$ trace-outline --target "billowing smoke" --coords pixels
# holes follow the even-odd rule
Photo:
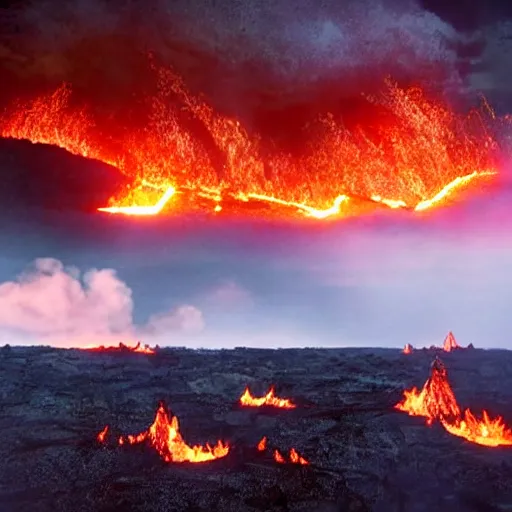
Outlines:
[[[349,98],[380,87],[387,74],[404,83],[421,82],[454,92],[464,89],[466,82],[468,50],[479,53],[483,49],[475,43],[476,34],[461,34],[436,14],[426,10],[415,0],[354,0],[345,2],[306,0],[263,0],[251,3],[234,0],[185,0],[152,2],[150,9],[143,1],[117,2],[72,0],[59,6],[49,1],[31,1],[8,13],[3,36],[0,40],[0,52],[12,81],[4,80],[3,88],[11,87],[16,94],[28,88],[54,87],[64,81],[71,82],[80,100],[94,101],[100,108],[122,111],[139,107],[145,96],[154,90],[155,78],[148,64],[148,53],[154,55],[159,64],[172,66],[193,92],[202,92],[220,109],[257,123],[262,111],[280,109],[289,104],[306,103],[321,104],[320,108],[334,108],[340,98]]]
[[[152,315],[145,325],[135,325],[133,319],[133,302],[131,289],[118,278],[113,269],[92,269],[82,274],[77,268],[65,267],[60,261],[50,258],[36,259],[32,266],[21,274],[16,280],[0,284],[0,343],[37,343],[68,347],[134,341],[142,337],[146,343],[156,339],[164,342],[202,331],[204,327],[204,319],[200,310],[190,305],[183,305],[170,311]]]

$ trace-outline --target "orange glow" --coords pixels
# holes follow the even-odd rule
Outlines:
[[[512,430],[504,424],[503,420],[500,416],[494,419],[490,419],[487,411],[483,411],[481,420],[477,419],[469,409],[466,409],[462,418],[453,425],[441,419],[441,423],[448,432],[456,436],[462,437],[470,441],[481,445],[493,447],[503,445],[512,445]]]
[[[437,356],[433,361],[431,375],[420,392],[415,387],[410,391],[404,391],[404,400],[395,406],[399,410],[406,412],[410,415],[415,416],[422,416],[426,418],[429,424],[438,418],[456,418],[460,416],[460,410],[453,392],[447,377],[446,368]]]
[[[376,206],[420,212],[443,204],[464,187],[495,175],[498,170],[493,155],[497,145],[488,132],[482,114],[471,112],[467,117],[459,116],[437,103],[426,99],[419,88],[400,89],[388,80],[383,95],[369,100],[390,112],[390,119],[381,125],[373,136],[360,129],[348,131],[340,120],[328,115],[312,124],[310,141],[301,156],[264,151],[261,137],[249,134],[238,121],[218,114],[202,99],[189,94],[180,78],[168,70],[159,70],[159,93],[148,99],[149,109],[148,123],[123,135],[101,135],[101,123],[88,109],[72,107],[70,86],[64,84],[52,94],[39,97],[27,103],[13,105],[0,120],[0,136],[59,146],[75,154],[100,160],[116,167],[132,181],[130,188],[121,192],[99,211],[114,214],[151,216],[191,208],[207,209],[218,214],[228,212],[227,203],[257,206],[261,203],[271,207],[257,212],[269,215],[278,212],[291,216],[326,219],[356,215]],[[205,127],[224,158],[221,177],[204,146],[181,125],[172,98],[178,98],[186,110]]]
[[[309,463],[304,457],[299,454],[295,448],[291,448],[289,452],[288,462],[284,456],[278,449],[273,449],[273,458],[277,463],[281,464],[292,463],[290,464],[308,465]],[[261,452],[265,451],[267,447],[267,438],[263,437],[260,441],[257,446],[257,450]]]
[[[411,344],[407,343],[404,348],[403,351],[404,354],[411,354],[413,352],[413,348]]]
[[[440,359],[436,357],[432,365],[431,375],[420,392],[417,388],[404,391],[404,399],[394,407],[412,416],[420,416],[425,417],[429,426],[437,419],[448,432],[474,443],[487,446],[512,445],[512,431],[504,423],[502,418],[490,419],[487,412],[483,411],[480,421],[468,408],[462,414],[448,379],[446,368]]]
[[[169,186],[165,192],[156,204],[152,206],[139,206],[135,205],[129,206],[118,206],[99,208],[98,211],[100,211],[114,214],[137,215],[156,215],[161,212],[161,211],[171,198],[175,195],[176,191],[175,187]]]
[[[290,461],[291,463],[303,465],[308,465],[309,463],[305,458],[299,455],[297,451],[293,448],[291,448],[289,453]]]
[[[444,341],[443,346],[443,350],[447,352],[452,352],[450,351],[458,349],[462,348],[457,342],[452,332],[449,332]]]
[[[197,463],[210,461],[224,457],[229,453],[229,445],[219,440],[216,445],[212,447],[208,444],[203,446],[199,445],[191,446],[187,445],[183,439],[179,431],[179,424],[176,416],[170,416],[162,403],[157,410],[155,419],[152,425],[144,432],[134,435],[121,436],[118,440],[119,445],[131,444],[130,445],[146,442],[158,452],[162,459],[166,462],[188,462]]]
[[[107,424],[101,432],[98,433],[97,437],[97,441],[104,444],[106,436],[109,428]]]
[[[276,396],[275,393],[274,387],[271,387],[266,395],[262,397],[258,398],[254,397],[250,392],[249,388],[246,388],[239,401],[242,406],[249,407],[256,407],[269,406],[278,408],[289,409],[293,409],[297,407],[288,399],[283,399]]]
[[[139,341],[135,346],[131,347],[121,342],[118,346],[103,346],[81,347],[82,350],[85,350],[99,352],[128,352],[148,354],[155,354],[155,350],[147,345],[142,345]]]
[[[274,451],[274,456],[273,454],[274,460],[278,463],[282,464],[286,463],[286,461],[282,454],[276,449]]]

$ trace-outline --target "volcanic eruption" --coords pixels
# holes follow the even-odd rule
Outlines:
[[[273,458],[277,463],[282,464],[289,463],[294,464],[305,465],[309,465],[309,461],[299,454],[295,448],[291,448],[289,451],[288,460],[286,458],[278,449],[273,449]],[[259,442],[256,449],[260,452],[264,452],[267,448],[267,443],[268,439],[265,435]]]
[[[390,80],[384,83],[382,95],[365,98],[380,113],[367,129],[363,122],[349,129],[341,118],[324,114],[309,125],[306,147],[292,154],[276,148],[261,135],[249,131],[239,120],[219,113],[203,98],[188,91],[182,79],[168,68],[156,69],[158,81],[158,92],[146,99],[148,121],[142,126],[115,129],[88,106],[74,99],[72,85],[64,84],[52,93],[23,102],[14,102],[0,120],[0,136],[59,146],[72,153],[99,160],[116,167],[130,179],[130,185],[106,205],[99,205],[99,211],[132,215],[153,215],[192,210],[205,210],[215,212],[237,211],[323,219],[358,214],[377,207],[423,211],[443,202],[458,189],[491,177],[498,173],[494,153],[497,146],[484,114],[476,110],[462,116],[428,97],[419,87],[401,88]],[[183,110],[207,133],[222,161],[220,166],[202,140],[183,123]]]
[[[450,331],[445,338],[442,347],[431,346],[430,349],[433,350],[442,350],[446,352],[451,352],[455,350],[459,350],[465,347],[460,346],[456,340],[452,332]],[[402,352],[405,354],[411,354],[414,349],[411,344],[407,343],[404,347]],[[467,348],[474,348],[472,344],[469,344]]]
[[[267,393],[267,394],[262,397],[254,397],[247,386],[239,400],[240,404],[245,407],[261,407],[266,406],[287,409],[293,409],[297,406],[290,401],[292,400],[277,397],[275,394],[275,390],[272,385]]]
[[[210,461],[224,457],[229,453],[230,446],[219,440],[214,446],[206,445],[198,445],[190,446],[186,444],[179,430],[179,425],[177,417],[170,414],[163,403],[159,403],[154,422],[146,431],[135,435],[122,436],[118,438],[118,445],[131,445],[145,442],[155,449],[163,460],[168,463],[175,462],[188,462],[197,463]],[[98,434],[97,439],[100,443],[104,443],[108,430],[108,425]]]
[[[491,420],[487,411],[482,411],[482,418],[478,419],[468,408],[462,413],[450,384],[445,366],[440,359],[436,356],[431,365],[431,374],[420,391],[414,387],[410,390],[404,391],[404,397],[402,401],[395,405],[396,409],[405,412],[410,415],[425,417],[429,426],[436,420],[451,434],[462,437],[471,442],[486,446],[512,445],[512,430],[505,425],[501,416]]]
[[[156,351],[148,345],[142,345],[140,341],[134,346],[130,346],[126,344],[121,342],[116,346],[106,346],[100,345],[101,346],[84,347],[80,349],[96,352],[112,352],[131,353],[154,354]]]

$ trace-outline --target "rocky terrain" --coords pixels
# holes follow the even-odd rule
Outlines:
[[[406,387],[422,386],[428,375],[432,352],[418,350],[407,356],[396,350],[374,349],[339,349],[195,351],[176,348],[163,349],[155,355],[93,352],[36,347],[5,347],[0,352],[0,511],[84,511],[187,511],[191,512],[236,511],[325,511],[378,512],[509,511],[512,507],[512,448],[486,448],[450,435],[438,425],[428,428],[422,419],[410,417],[393,409]],[[478,411],[484,408],[512,423],[512,352],[464,350],[442,355],[459,403]],[[233,447],[226,458],[200,464],[167,464],[148,445],[124,446],[97,443],[96,436],[107,423],[113,434],[135,434],[149,428],[161,399],[179,419],[182,436],[190,444],[214,443],[221,438]],[[262,396],[273,383],[278,396],[292,399],[299,407],[291,410],[240,407],[237,402],[247,384],[255,396]],[[278,463],[254,449],[262,437],[285,454],[292,446],[311,463],[306,466]]]

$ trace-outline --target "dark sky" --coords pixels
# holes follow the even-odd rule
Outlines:
[[[506,59],[503,47],[496,57],[496,43],[507,45],[505,24],[512,14],[506,2],[455,2],[399,0],[360,1],[266,0],[250,3],[234,0],[191,1],[187,0],[144,2],[69,1],[61,3],[37,0],[16,3],[1,12],[0,56],[4,75],[11,79],[2,81],[4,99],[29,91],[55,86],[65,79],[72,83],[77,96],[105,111],[135,110],[154,85],[154,75],[148,68],[147,56],[150,51],[158,62],[172,65],[184,78],[191,90],[205,93],[219,109],[244,117],[246,122],[274,126],[279,113],[287,106],[299,117],[306,118],[313,110],[346,108],[362,90],[370,91],[379,86],[387,73],[402,82],[421,81],[454,94],[471,87],[473,73],[495,73],[489,84],[501,90],[501,66],[495,61]]]

